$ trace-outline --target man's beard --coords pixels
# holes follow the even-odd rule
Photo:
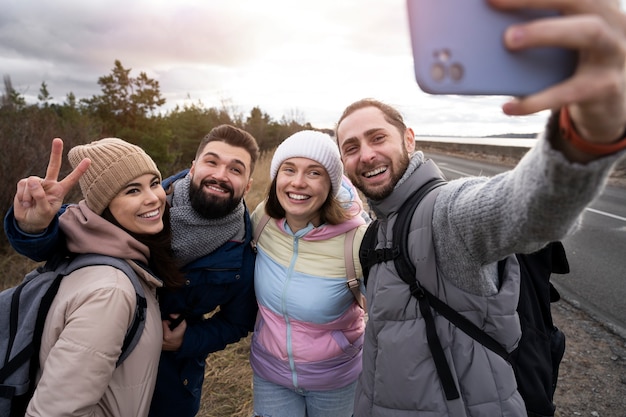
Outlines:
[[[379,201],[389,196],[394,191],[395,187],[404,174],[409,164],[410,159],[407,153],[403,152],[401,157],[393,167],[395,169],[391,172],[390,181],[382,187],[371,188],[367,186],[360,175],[356,176],[347,173],[347,175],[354,186],[361,191],[366,198],[373,201]],[[392,165],[390,164],[388,169],[392,169]]]
[[[203,181],[199,186],[194,183],[193,178],[190,183],[189,190],[190,203],[193,209],[202,217],[206,219],[215,219],[223,217],[234,211],[241,201],[243,196],[236,197],[231,187],[225,184],[212,180]],[[228,191],[228,196],[220,197],[210,194],[204,192],[203,187],[208,184],[214,184],[219,187]]]

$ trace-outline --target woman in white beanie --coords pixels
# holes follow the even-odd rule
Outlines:
[[[257,321],[252,339],[250,360],[254,375],[254,416],[293,417],[352,417],[354,394],[357,377],[361,370],[361,352],[364,328],[364,311],[347,285],[348,274],[344,254],[347,233],[356,229],[352,253],[357,277],[362,278],[357,252],[366,227],[361,211],[360,200],[346,204],[337,198],[343,185],[343,168],[337,146],[330,136],[316,131],[301,131],[289,137],[279,145],[272,159],[270,171],[271,183],[267,199],[257,207],[252,216],[254,227],[264,227],[257,240],[257,257],[255,271],[255,290],[259,306]]]
[[[168,209],[159,171],[155,163],[141,148],[116,138],[108,138],[72,148],[67,156],[73,168],[87,157],[92,163],[79,181],[84,200],[75,205],[69,205],[59,219],[59,226],[66,236],[67,250],[72,254],[97,253],[126,260],[139,277],[147,302],[145,324],[138,343],[122,363],[116,366],[126,334],[134,316],[137,298],[133,285],[124,272],[110,265],[90,265],[74,271],[63,279],[46,318],[39,355],[41,365],[36,388],[26,411],[26,416],[76,416],[80,415],[121,417],[147,415],[155,383],[162,343],[162,325],[155,292],[164,283],[148,270],[165,279],[165,287],[176,287],[183,282],[171,254]],[[50,165],[61,164],[59,151],[51,154]],[[53,145],[62,148],[57,139]]]

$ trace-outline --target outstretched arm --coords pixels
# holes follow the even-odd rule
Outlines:
[[[618,0],[597,0],[591,1],[569,0],[487,0],[495,7],[501,9],[536,8],[559,10],[563,16],[538,20],[525,24],[513,25],[506,30],[504,42],[510,50],[520,50],[531,47],[554,46],[578,50],[578,63],[574,75],[563,82],[527,97],[516,98],[504,104],[503,111],[510,115],[525,115],[549,109],[567,108],[576,131],[582,139],[593,144],[607,145],[619,143],[623,137],[626,126],[626,15],[621,12]],[[586,163],[602,155],[583,151],[568,141],[563,140],[553,143],[570,161]]]

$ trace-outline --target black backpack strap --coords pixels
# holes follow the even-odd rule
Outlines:
[[[408,197],[408,198],[398,211],[397,217],[393,227],[393,251],[401,255],[394,258],[396,269],[400,276],[409,286],[412,294],[420,287],[415,276],[416,270],[408,255],[408,233],[410,224],[414,214],[418,206],[425,196],[431,191],[447,182],[440,178],[435,178],[426,183]]]
[[[366,285],[371,267],[377,264],[397,259],[399,256],[399,245],[394,244],[392,248],[386,248],[376,249],[379,226],[379,220],[375,219],[369,224],[362,240],[359,252],[359,258],[363,272],[365,285]],[[423,186],[411,195],[401,208],[398,214],[398,218],[405,212],[413,213],[415,208],[419,202],[431,189],[429,185],[433,186],[436,182],[439,186],[446,182],[442,179],[435,179]],[[415,269],[410,261],[403,261],[400,267],[404,271],[409,270],[406,276],[415,276]],[[402,279],[410,285],[410,282],[404,279],[401,274]],[[405,206],[413,209],[405,210]],[[394,239],[397,237],[394,232]],[[412,267],[413,272],[410,271]]]
[[[114,267],[120,270],[126,274],[134,287],[136,296],[136,303],[135,312],[131,323],[126,333],[122,346],[122,351],[115,366],[118,366],[128,357],[139,341],[145,324],[147,302],[143,288],[136,273],[130,264],[126,260],[109,256],[97,254],[81,254],[71,261],[66,268],[58,273],[66,275],[76,270],[87,266],[100,265],[106,265]],[[147,272],[152,274],[148,268],[135,262],[136,265]]]
[[[564,246],[559,240],[555,242],[551,242],[549,245],[552,255],[552,273],[561,274],[568,274],[570,270],[569,264]],[[549,284],[550,298],[550,302],[558,302],[561,298],[560,294],[551,282]]]
[[[368,226],[361,242],[359,250],[359,259],[362,268],[364,279],[364,284],[367,285],[370,268],[377,263],[376,259],[375,248],[377,240],[379,221],[375,218]]]
[[[436,178],[428,182],[410,196],[400,210],[393,228],[394,245],[401,256],[394,257],[394,264],[399,275],[409,286],[411,294],[417,298],[421,314],[425,321],[427,340],[440,379],[447,399],[451,400],[459,398],[459,394],[436,331],[432,308],[457,327],[486,347],[506,359],[509,354],[498,342],[466,318],[421,286],[416,276],[416,269],[408,255],[408,230],[415,211],[422,200],[427,194],[445,183],[443,179]]]
[[[397,249],[400,255],[394,258],[394,264],[400,278],[409,285],[410,292],[418,301],[420,311],[425,321],[427,340],[433,359],[447,399],[452,401],[460,396],[437,334],[429,300],[426,294],[430,294],[417,281],[415,268],[408,256],[408,227],[418,205],[428,193],[446,181],[436,179],[430,181],[422,186],[408,198],[400,209],[393,227],[393,247]]]

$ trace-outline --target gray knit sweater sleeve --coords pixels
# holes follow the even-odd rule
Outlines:
[[[553,149],[544,134],[513,170],[490,178],[478,177],[460,179],[452,181],[441,189],[434,206],[433,225],[433,237],[437,256],[439,272],[443,278],[450,281],[460,288],[474,294],[491,295],[497,292],[497,261],[513,253],[527,253],[535,251],[550,241],[560,240],[576,229],[580,216],[584,209],[601,191],[609,172],[623,153],[599,159],[585,165],[570,162],[559,152]]]

